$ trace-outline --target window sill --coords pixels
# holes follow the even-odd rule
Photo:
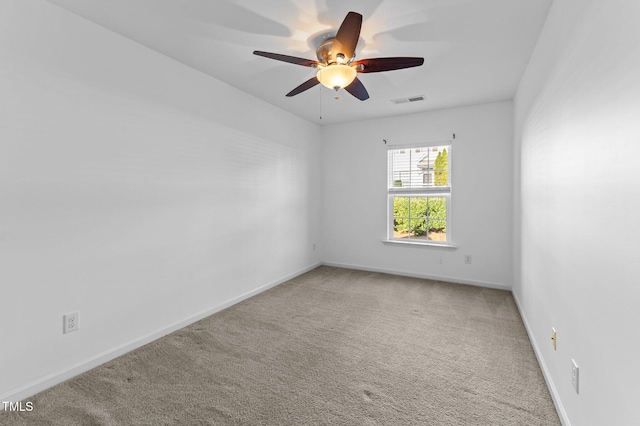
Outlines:
[[[385,239],[381,241],[386,244],[398,244],[403,245],[420,246],[439,247],[453,249],[455,249],[459,246],[448,243],[427,242],[413,241],[405,241]]]

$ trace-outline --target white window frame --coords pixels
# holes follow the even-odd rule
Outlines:
[[[451,139],[442,141],[404,145],[387,146],[387,177],[386,181],[387,189],[387,238],[384,242],[425,246],[456,247],[453,243],[451,204],[452,190],[452,174],[451,172],[453,144]],[[394,206],[393,199],[398,196],[409,197],[432,197],[445,198],[446,202],[446,227],[447,241],[439,241],[424,239],[404,239],[394,238]],[[431,148],[436,146],[446,146],[448,156],[447,167],[449,186],[417,188],[395,187],[392,184],[390,151],[414,149]]]

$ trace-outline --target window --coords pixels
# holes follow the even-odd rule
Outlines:
[[[421,243],[450,244],[450,201],[451,187],[450,183],[451,145],[444,145],[388,150],[388,240]]]

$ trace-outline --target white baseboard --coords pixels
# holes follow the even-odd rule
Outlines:
[[[413,273],[404,271],[382,268],[332,262],[322,262],[322,265],[350,269],[373,272],[385,273],[395,275],[426,279],[462,284],[491,288],[510,291],[512,290],[511,286],[506,284],[475,280],[446,276],[431,274]]]
[[[318,267],[321,263],[316,263],[243,294],[183,320],[128,342],[118,347],[111,349],[82,362],[76,366],[60,372],[54,373],[10,391],[0,396],[0,401],[7,401],[14,402],[21,401],[60,383],[70,379],[160,338],[218,312],[262,292],[278,285]]]
[[[515,302],[523,322],[535,354],[542,371],[543,375],[562,424],[564,426],[571,426],[571,422],[569,420],[559,395],[553,381],[540,350],[539,346],[536,340],[516,294],[512,292]]]

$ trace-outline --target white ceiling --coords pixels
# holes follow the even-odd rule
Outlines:
[[[512,99],[543,24],[552,0],[217,0],[49,0],[49,1],[141,44],[292,113],[319,124],[327,124]],[[325,32],[337,29],[349,10],[363,14],[361,37],[356,51],[357,59],[396,56],[416,56],[426,58],[422,67],[379,73],[360,74],[360,78],[370,94],[370,99],[361,102],[343,90],[338,93],[339,99],[334,99],[336,93],[319,85],[292,98],[285,97],[286,93],[315,74],[313,69],[256,56],[251,52],[261,50],[312,59],[316,59],[313,39]],[[419,95],[426,96],[426,101],[396,105],[390,100]]]

